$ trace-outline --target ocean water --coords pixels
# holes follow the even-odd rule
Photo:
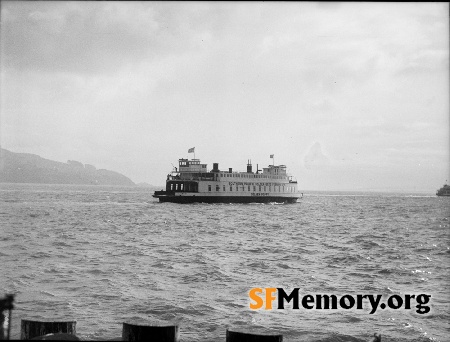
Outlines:
[[[450,198],[422,195],[382,193],[307,193],[295,204],[199,204],[185,205],[156,202],[148,188],[60,185],[0,184],[0,295],[15,294],[15,308],[12,315],[12,338],[20,339],[20,319],[77,320],[77,336],[86,340],[102,340],[120,337],[123,322],[142,324],[179,324],[181,341],[225,341],[226,329],[283,334],[285,341],[369,341],[373,333],[381,333],[383,341],[450,341]],[[379,309],[371,315],[367,305],[362,309],[294,309],[291,302],[282,310],[250,310],[249,290],[256,287],[282,287],[288,293],[298,287],[300,295],[382,295],[385,303],[391,295],[420,294],[431,295],[428,314],[417,313],[414,299],[410,309]]]

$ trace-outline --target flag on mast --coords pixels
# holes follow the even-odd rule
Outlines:
[[[188,153],[195,153],[195,147],[188,149]]]
[[[274,158],[274,154],[271,154],[270,157],[271,158],[273,159]]]

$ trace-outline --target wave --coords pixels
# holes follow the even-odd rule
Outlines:
[[[353,293],[393,295],[411,289],[423,292],[439,289],[437,296],[444,297],[450,291],[448,258],[450,250],[446,242],[448,230],[448,204],[431,198],[356,196],[305,196],[299,206],[269,205],[172,205],[146,204],[149,195],[144,192],[129,196],[125,193],[103,190],[101,194],[90,188],[61,187],[54,193],[47,192],[45,202],[38,196],[42,185],[27,192],[27,204],[2,203],[0,225],[7,233],[1,241],[2,271],[0,287],[17,293],[20,306],[15,314],[18,319],[33,312],[62,316],[74,314],[80,322],[79,337],[94,336],[98,339],[120,335],[120,321],[134,317],[143,321],[180,319],[183,324],[180,337],[186,341],[213,341],[224,338],[223,326],[232,323],[244,328],[253,324],[272,330],[281,328],[286,342],[303,341],[368,341],[373,330],[384,329],[383,340],[412,342],[423,340],[422,332],[399,325],[406,314],[412,326],[423,326],[425,322],[434,328],[428,335],[437,338],[446,332],[447,314],[437,310],[425,317],[399,310],[383,311],[395,320],[386,322],[383,315],[358,315],[353,311],[347,315],[309,310],[274,310],[250,311],[248,292],[252,287],[300,287],[303,293]],[[57,304],[49,309],[49,302]],[[14,329],[20,331],[18,322]]]

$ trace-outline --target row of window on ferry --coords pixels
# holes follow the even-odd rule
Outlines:
[[[237,174],[229,173],[221,173],[220,176],[223,177],[229,177],[248,178],[262,178],[281,179],[287,179],[287,177],[285,176],[278,176],[267,174],[269,175],[261,174],[257,174],[239,173],[241,174],[235,173]]]
[[[250,187],[253,187],[253,192],[257,192],[255,191],[262,192],[260,191],[266,192],[268,187],[268,192],[272,192],[272,186],[249,186],[251,185],[245,186],[240,186],[236,185],[235,188],[237,192],[241,187],[241,191],[246,191],[246,186],[248,190],[248,191],[252,191]],[[274,192],[285,192],[285,187],[283,186],[274,186]],[[286,192],[295,192],[295,187],[289,187],[286,187]],[[212,191],[212,186],[208,184],[208,191]],[[220,191],[220,186],[216,184],[216,191]],[[233,186],[229,186],[229,191],[232,192],[233,190]],[[225,193],[226,189],[226,187],[224,184],[223,186],[223,190]]]

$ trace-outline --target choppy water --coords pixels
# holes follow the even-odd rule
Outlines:
[[[0,249],[1,267],[0,290],[17,295],[12,318],[12,338],[20,338],[20,319],[77,320],[77,336],[83,339],[109,339],[121,336],[122,322],[150,323],[179,323],[181,341],[225,341],[225,328],[284,334],[284,341],[368,341],[374,332],[381,333],[384,341],[450,341],[450,236],[449,232],[450,198],[397,194],[307,193],[297,204],[285,205],[194,204],[184,205],[157,202],[146,188],[51,185],[0,184]],[[290,304],[283,310],[250,310],[248,292],[252,287],[283,287],[287,291],[299,286],[301,294],[380,294],[384,296],[420,293],[431,294],[431,313],[424,315],[417,314],[414,309],[380,310],[371,315],[368,310],[294,310]]]

